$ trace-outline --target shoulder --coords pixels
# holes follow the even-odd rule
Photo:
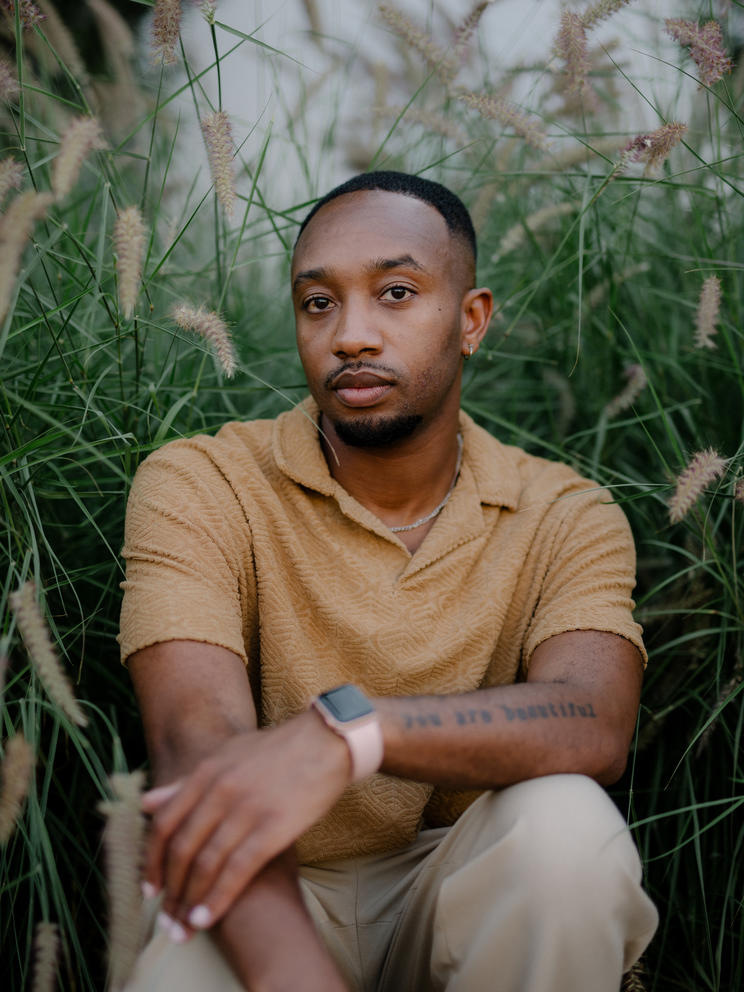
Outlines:
[[[583,502],[598,503],[612,502],[612,498],[608,490],[567,463],[531,454],[520,447],[503,443],[477,424],[466,414],[461,414],[461,426],[465,439],[468,463],[472,470],[483,502],[500,504],[516,511],[557,504],[570,496],[583,496]]]

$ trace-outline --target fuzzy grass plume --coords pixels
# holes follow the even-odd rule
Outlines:
[[[393,31],[401,37],[406,44],[420,55],[429,67],[446,86],[450,85],[458,70],[458,61],[434,42],[430,35],[419,28],[405,15],[391,4],[381,3],[378,8],[380,14]]]
[[[630,4],[633,0],[599,0],[588,8],[581,17],[582,24],[586,31],[591,30],[600,23],[615,14],[616,12]]]
[[[646,162],[646,173],[656,172],[667,158],[675,146],[679,144],[688,129],[686,124],[678,122],[672,122],[662,126],[650,133],[638,135],[627,144],[617,164],[613,170],[612,178],[622,174],[632,162]]]
[[[479,24],[483,14],[493,0],[486,0],[486,2],[479,2],[474,5],[458,27],[455,34],[454,45],[454,57],[459,62],[462,58],[469,43]]]
[[[485,118],[495,120],[505,127],[509,127],[530,145],[538,149],[543,149],[547,147],[547,140],[545,134],[535,120],[529,117],[521,111],[511,102],[488,94],[478,94],[465,90],[459,90],[455,95],[458,99],[476,111]]]
[[[8,102],[18,95],[20,88],[15,68],[8,59],[0,54],[0,100]]]
[[[176,60],[175,50],[178,44],[182,12],[181,0],[156,0],[152,26],[151,41],[152,49],[156,59],[162,60],[163,64],[173,64]]]
[[[22,256],[36,221],[44,215],[53,198],[51,194],[28,191],[15,197],[4,214],[0,218],[0,322],[4,319],[10,303]]]
[[[34,757],[32,749],[22,734],[16,733],[7,740],[2,765],[2,792],[0,792],[0,844],[6,844],[12,835],[22,811],[28,793],[34,766]]]
[[[11,189],[20,189],[23,179],[24,171],[23,166],[12,158],[7,158],[0,161],[0,208],[2,208],[6,196]]]
[[[35,669],[48,695],[73,723],[79,726],[86,726],[87,719],[73,692],[69,681],[59,661],[49,635],[48,629],[36,599],[35,585],[31,582],[27,582],[16,592],[10,595],[10,605],[16,619],[22,638]]]
[[[669,517],[671,523],[676,523],[682,520],[691,509],[708,485],[724,474],[726,467],[726,462],[714,449],[706,449],[696,453],[677,479],[675,492],[669,502]]]
[[[142,260],[145,244],[145,227],[139,207],[133,205],[125,208],[118,214],[114,228],[113,237],[116,255],[116,265],[118,280],[118,292],[120,308],[125,318],[129,319],[133,313],[139,291],[142,271]]]
[[[112,798],[99,804],[99,809],[106,819],[103,835],[106,868],[109,934],[108,958],[110,988],[115,991],[123,988],[131,974],[142,945],[142,897],[140,885],[144,854],[145,822],[141,809],[141,796],[145,777],[141,770],[129,774],[121,773],[113,774],[109,780]]]
[[[44,15],[40,10],[37,5],[29,0],[18,0],[17,4],[15,0],[0,0],[0,10],[4,11],[6,16],[10,19],[15,19],[16,5],[18,8],[19,18],[22,26],[27,29],[32,28],[40,24],[44,21]]]
[[[571,10],[563,10],[561,14],[560,25],[554,44],[555,54],[564,62],[565,86],[567,92],[588,100],[593,103],[595,98],[594,93],[587,79],[590,63],[588,52],[588,43],[586,31],[581,15]]]
[[[211,173],[217,198],[227,218],[232,217],[235,208],[236,194],[233,166],[234,147],[230,119],[225,111],[216,111],[204,117],[201,125],[207,149]]]
[[[54,992],[57,986],[56,979],[57,964],[59,952],[59,931],[57,925],[43,919],[36,925],[34,941],[34,967],[32,992]]]
[[[172,317],[179,327],[193,332],[201,336],[214,347],[220,365],[226,377],[230,378],[235,374],[237,367],[237,361],[231,337],[226,324],[215,311],[208,311],[202,306],[196,308],[184,303],[175,306],[172,311]]]
[[[104,148],[104,144],[100,124],[94,117],[77,117],[71,122],[61,138],[60,150],[54,160],[52,170],[52,189],[57,201],[63,198],[71,191],[77,180],[84,160],[92,150]]]
[[[696,329],[695,336],[695,345],[699,348],[716,349],[714,338],[717,330],[716,325],[719,314],[721,294],[721,282],[717,276],[711,275],[704,280],[696,313],[695,325]]]
[[[523,246],[529,234],[535,234],[555,219],[574,213],[579,209],[580,204],[569,201],[549,205],[534,212],[510,228],[505,234],[500,243],[497,251],[492,257],[492,261],[497,261],[505,255]]]
[[[701,25],[695,21],[680,19],[665,19],[665,28],[668,34],[683,47],[689,48],[690,56],[698,67],[701,83],[705,86],[711,86],[732,70],[733,64],[724,47],[721,27],[716,21],[711,20]]]
[[[604,411],[609,420],[633,405],[647,385],[647,378],[643,367],[638,364],[630,364],[624,371],[624,375],[627,381],[625,387],[611,400],[606,405]]]

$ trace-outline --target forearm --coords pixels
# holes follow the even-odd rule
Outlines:
[[[346,988],[318,936],[304,903],[299,885],[295,860],[292,852],[285,852],[267,865],[212,931],[212,935],[242,984],[253,992],[341,992]]]
[[[453,788],[495,788],[547,774],[574,772],[588,775],[603,784],[611,784],[622,774],[628,743],[624,726],[617,726],[612,702],[592,692],[569,685],[553,683],[525,683],[485,689],[463,695],[376,699],[385,742],[384,772]]]

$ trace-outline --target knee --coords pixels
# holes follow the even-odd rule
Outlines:
[[[603,901],[616,888],[619,874],[637,882],[641,874],[640,861],[626,825],[617,808],[601,786],[583,775],[554,775],[521,783],[499,795],[511,804],[513,853],[517,860],[515,867],[523,883],[533,889],[538,898],[559,906],[567,895],[584,895],[590,902]]]

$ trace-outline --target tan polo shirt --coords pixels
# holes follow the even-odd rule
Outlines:
[[[415,554],[331,477],[317,437],[317,408],[310,399],[274,420],[226,424],[216,435],[173,441],[148,457],[137,471],[127,509],[124,555],[127,565],[119,640],[123,660],[138,649],[172,639],[190,639],[225,646],[246,662],[262,726],[277,723],[303,710],[315,694],[350,681],[371,695],[445,694],[512,682],[523,676],[535,647],[547,638],[568,630],[593,629],[617,633],[642,648],[641,629],[632,619],[635,554],[628,521],[606,493],[568,468],[502,444],[461,412],[463,455],[460,475],[451,498]],[[348,789],[334,808],[297,843],[303,863],[391,849],[410,843],[420,826],[452,822],[478,793],[446,794],[424,783],[378,774]]]

